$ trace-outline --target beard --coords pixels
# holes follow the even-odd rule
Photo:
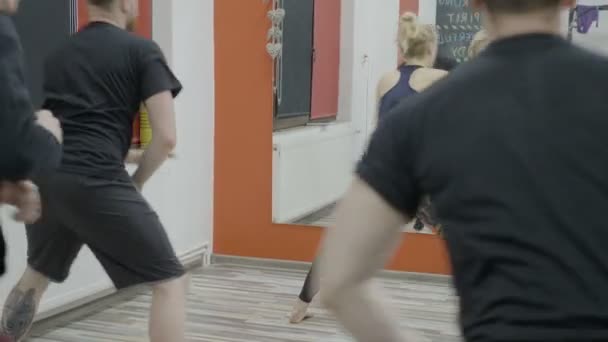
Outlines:
[[[127,20],[126,29],[126,30],[130,32],[134,32],[136,29],[137,24],[136,22],[136,18],[131,18]]]

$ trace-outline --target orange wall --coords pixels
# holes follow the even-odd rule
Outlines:
[[[214,17],[223,19],[215,21],[215,135],[214,190],[214,253],[241,256],[304,261],[310,261],[314,256],[321,237],[322,228],[276,224],[272,223],[271,201],[272,191],[272,62],[265,50],[266,36],[270,23],[266,16],[268,8],[263,1],[241,1],[237,12],[231,1],[215,0]],[[448,274],[449,269],[443,243],[437,236],[412,234],[403,244],[389,267],[396,270]]]

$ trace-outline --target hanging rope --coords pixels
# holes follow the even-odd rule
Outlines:
[[[267,34],[267,41],[266,50],[269,55],[274,61],[273,91],[276,96],[278,104],[281,104],[282,94],[282,81],[283,65],[282,60],[283,38],[283,24],[286,13],[283,7],[283,0],[273,0],[272,9],[268,11],[267,16],[272,25]]]
[[[282,50],[283,26],[283,22],[285,15],[285,11],[282,7],[282,0],[273,0],[273,4],[272,9],[268,11],[267,17],[271,21],[272,25],[267,34],[267,40],[269,41],[266,47],[267,51],[271,58],[275,59],[281,54]]]

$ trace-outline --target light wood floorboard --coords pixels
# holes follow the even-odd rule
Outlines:
[[[312,308],[316,317],[297,325],[288,324],[287,315],[300,289],[305,274],[303,270],[227,264],[218,264],[194,271],[188,306],[187,341],[228,342],[307,342],[327,341],[332,342],[352,341],[328,313],[317,305]],[[126,292],[109,303],[98,303],[54,319],[36,324],[31,342],[132,342],[147,341],[147,310],[152,296],[148,289],[141,288]],[[461,342],[456,322],[457,310],[457,299],[449,285],[436,282],[391,278],[378,278],[397,314],[402,325],[416,330],[433,342]]]

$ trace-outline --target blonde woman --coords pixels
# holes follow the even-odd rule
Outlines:
[[[377,96],[379,104],[376,121],[381,119],[392,109],[405,98],[420,92],[447,74],[446,71],[433,68],[437,57],[438,43],[437,35],[433,26],[419,23],[417,16],[413,13],[407,12],[402,15],[399,22],[398,47],[406,62],[393,71],[389,72],[382,76],[377,88]]]
[[[400,17],[397,43],[402,56],[407,62],[403,64],[396,70],[389,72],[382,76],[377,88],[378,112],[374,121],[374,125],[385,116],[398,104],[406,98],[422,91],[446,75],[446,71],[433,68],[437,56],[438,44],[437,35],[433,26],[419,23],[416,14],[407,12]],[[308,307],[319,291],[317,272],[318,266],[316,260],[307,274],[303,287],[290,316],[290,323],[298,323],[311,316],[308,312]],[[432,220],[422,219],[427,224],[432,223]]]

